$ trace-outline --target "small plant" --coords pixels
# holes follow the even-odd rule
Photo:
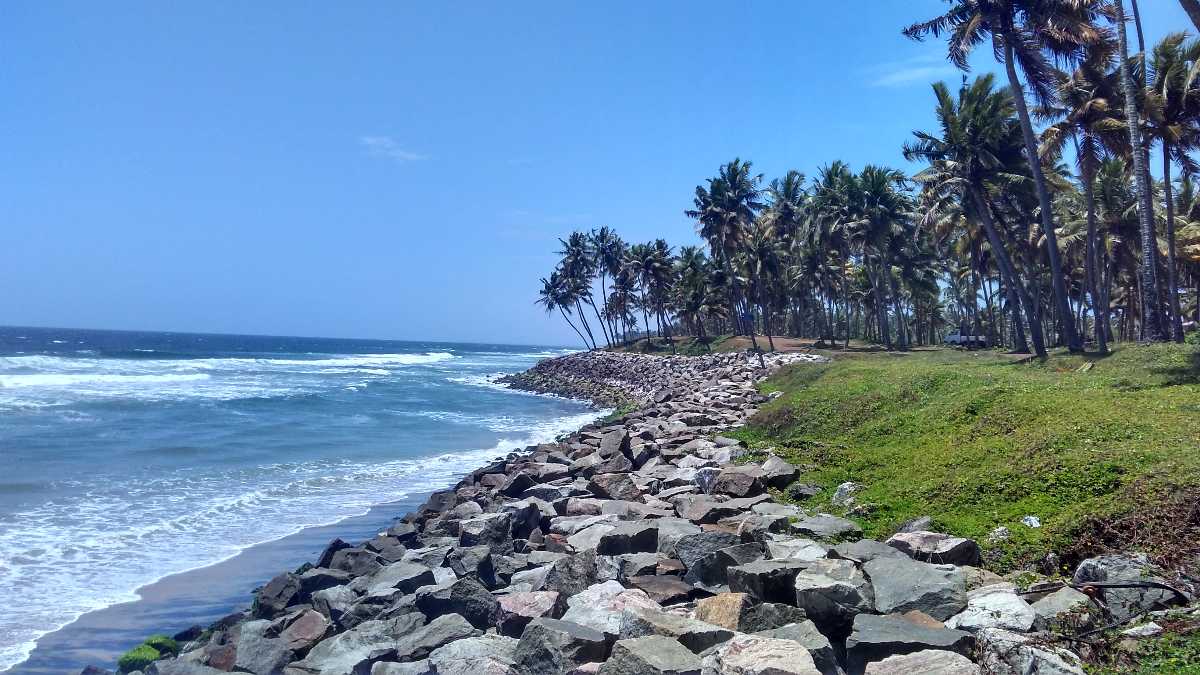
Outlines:
[[[165,635],[157,634],[147,638],[143,643],[153,648],[165,656],[175,656],[179,654],[180,650],[179,644],[173,639]]]
[[[144,643],[128,651],[119,658],[118,663],[118,673],[127,673],[143,670],[152,663],[162,658],[162,654],[156,649],[148,644]]]

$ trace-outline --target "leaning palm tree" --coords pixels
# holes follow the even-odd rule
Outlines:
[[[570,234],[566,240],[559,239],[561,247],[559,254],[561,258],[560,267],[573,284],[579,288],[587,290],[578,295],[579,301],[589,305],[601,326],[607,344],[611,347],[613,343],[605,326],[592,291],[592,284],[596,274],[596,264],[594,255],[587,235],[578,230]],[[583,323],[587,326],[587,321],[580,312]]]
[[[570,318],[570,314],[572,302],[572,296],[569,284],[561,272],[556,270],[547,278],[541,278],[542,288],[539,292],[539,297],[536,303],[543,306],[548,314],[556,310],[560,312],[563,318],[577,334],[589,350],[595,349],[594,339],[590,344],[585,336]]]
[[[1046,58],[1046,51],[1058,59],[1071,60],[1077,57],[1082,47],[1104,41],[1105,33],[1097,24],[1101,10],[1100,0],[949,0],[952,6],[946,13],[929,21],[913,24],[903,31],[907,37],[921,41],[927,35],[938,37],[947,33],[949,45],[948,58],[956,66],[965,71],[969,70],[968,58],[973,48],[990,38],[995,56],[1005,67],[1022,132],[1026,155],[1037,190],[1042,228],[1046,238],[1054,301],[1060,318],[1072,315],[1053,222],[1052,202],[1037,150],[1037,143],[1025,98],[1025,90],[1016,71],[1019,66],[1035,99],[1045,103],[1053,100],[1053,70]],[[1064,339],[1070,351],[1081,351],[1082,345],[1072,322],[1063,320]]]

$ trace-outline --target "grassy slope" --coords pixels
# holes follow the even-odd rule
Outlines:
[[[1042,557],[1049,550],[1069,553],[1092,546],[1098,523],[1111,523],[1149,503],[1165,503],[1200,487],[1200,350],[1193,346],[1126,346],[1105,360],[1059,355],[1044,363],[1016,363],[993,354],[940,350],[906,354],[867,353],[838,358],[833,364],[787,368],[768,382],[765,389],[785,392],[781,398],[767,405],[740,435],[756,447],[772,446],[790,461],[816,465],[801,480],[825,486],[825,500],[839,482],[854,480],[867,486],[857,500],[876,506],[872,514],[857,519],[871,536],[886,537],[902,521],[924,515],[932,515],[937,529],[985,541],[993,528],[1003,524],[1013,532],[1008,542],[985,546],[993,565],[1006,570]],[[1170,520],[1177,512],[1166,508],[1157,527],[1139,523],[1146,541],[1132,540],[1133,545],[1173,547],[1177,542],[1152,541],[1156,531],[1188,531]],[[1039,516],[1044,526],[1037,530],[1019,524],[1023,515]]]

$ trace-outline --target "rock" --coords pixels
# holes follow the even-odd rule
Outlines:
[[[256,620],[243,623],[238,632],[235,667],[236,670],[267,675],[279,675],[286,665],[294,660],[295,654],[286,641],[268,636],[267,632],[272,622],[268,620]]]
[[[693,595],[694,587],[675,576],[643,575],[626,578],[626,584],[643,591],[654,601],[662,606],[686,601]]]
[[[462,639],[478,636],[479,632],[462,616],[454,614],[440,616],[411,632],[395,636],[397,640],[394,646],[396,656],[403,661],[411,661],[423,659],[439,648]]]
[[[630,438],[629,433],[625,430],[621,429],[607,433],[602,437],[599,449],[599,454],[604,457],[610,457],[616,454],[628,454],[630,450]]]
[[[932,526],[933,522],[931,517],[927,516],[923,516],[907,521],[899,526],[897,533],[907,533],[921,531],[928,531]]]
[[[328,544],[319,557],[315,567],[320,568],[327,568],[331,565],[334,554],[343,549],[352,548],[350,544],[339,538],[336,538]]]
[[[512,533],[512,517],[507,513],[488,513],[461,520],[460,541],[463,547],[482,546],[488,546],[492,553],[498,555],[509,554],[513,552]]]
[[[754,633],[760,636],[795,641],[809,651],[816,667],[822,675],[844,675],[835,651],[828,638],[820,632],[812,621],[805,620]]]
[[[519,672],[525,675],[560,675],[586,663],[604,661],[609,652],[607,639],[603,633],[579,624],[553,619],[539,618],[533,620],[526,628],[519,641],[513,655],[514,662]]]
[[[658,528],[654,523],[643,521],[623,521],[616,524],[612,530],[602,534],[596,547],[596,553],[600,555],[614,555],[645,552],[656,552],[658,548]]]
[[[371,668],[370,675],[434,675],[428,660],[402,663],[382,662],[375,663]]]
[[[1029,637],[996,628],[984,628],[977,634],[981,655],[978,661],[986,673],[998,675],[1026,675],[1032,673],[1040,675],[1083,675],[1084,671],[1077,656],[1067,650],[1036,642]]]
[[[341,626],[343,618],[358,599],[357,594],[347,586],[341,585],[318,591],[312,595],[312,604],[316,610],[336,624]]]
[[[301,592],[299,597],[311,599],[312,594],[318,591],[349,583],[352,579],[351,575],[344,571],[325,568],[314,568],[306,571],[299,576],[299,580]]]
[[[814,497],[822,492],[823,488],[817,485],[800,483],[793,483],[787,487],[785,492],[789,498],[795,501],[805,501]]]
[[[588,484],[589,491],[598,496],[605,499],[613,499],[629,501],[640,501],[644,495],[628,473],[601,473],[592,477]]]
[[[610,522],[600,522],[581,529],[571,536],[567,537],[567,541],[571,548],[576,551],[589,551],[594,552],[599,545],[602,538],[607,534],[615,529],[618,524]]]
[[[777,628],[786,625],[801,622],[807,619],[806,613],[802,609],[788,604],[766,602],[752,605],[742,616],[739,625],[739,631],[750,633],[756,633]]]
[[[771,453],[761,466],[761,479],[767,487],[782,489],[786,487],[795,480],[799,472],[798,468]]]
[[[468,576],[451,582],[423,587],[416,592],[415,604],[420,611],[431,620],[440,616],[452,614],[459,614],[477,628],[485,628],[494,624],[499,605],[497,601],[488,590],[478,580]]]
[[[368,576],[376,572],[383,566],[377,554],[368,550],[360,548],[347,548],[336,552],[333,556],[329,567],[347,572],[355,577]]]
[[[437,675],[520,675],[513,664],[513,656],[519,640],[513,638],[492,634],[456,640],[436,649],[429,655],[428,662]]]
[[[272,622],[270,629],[284,642],[287,649],[295,652],[304,653],[325,636],[330,627],[330,622],[325,616],[312,609],[306,609]]]
[[[1070,587],[1064,587],[1038,600],[1031,605],[1034,611],[1045,621],[1052,621],[1063,615],[1089,607],[1091,602],[1088,596]]]
[[[158,661],[153,663],[144,671],[146,675],[223,675],[223,672],[196,662],[188,661],[181,659]],[[140,671],[135,671],[126,675],[136,675]]]
[[[860,538],[863,532],[858,525],[851,521],[827,514],[818,514],[792,524],[792,532],[819,540],[834,542],[844,540],[850,540]]]
[[[789,603],[794,600],[796,575],[807,567],[809,563],[798,560],[759,560],[741,565],[728,567],[726,571],[727,580],[731,591],[745,593],[758,602]]]
[[[970,654],[976,640],[971,634],[962,631],[924,626],[896,615],[883,616],[859,613],[854,619],[853,630],[846,642],[847,673],[862,673],[867,663],[882,660],[890,656],[908,654],[928,649],[947,650],[965,655]]]
[[[657,635],[618,640],[615,644],[611,656],[601,667],[599,671],[600,675],[700,675],[700,659],[694,654],[674,639]]]
[[[835,489],[830,501],[835,506],[842,508],[849,508],[855,504],[854,495],[861,491],[864,487],[860,484],[855,482],[845,482],[838,485]]]
[[[412,613],[390,619],[365,621],[351,629],[325,639],[315,645],[302,660],[288,665],[285,675],[356,675],[369,670],[380,654],[387,654],[397,646],[397,636],[412,634],[424,625],[424,616]]]
[[[565,610],[565,603],[559,593],[552,591],[511,592],[498,598],[497,628],[501,634],[516,638],[520,637],[528,623],[535,619],[543,617],[559,619]]]
[[[923,650],[909,654],[892,656],[866,665],[865,675],[913,675],[919,673],[935,673],[939,675],[981,675],[981,669],[969,659],[955,652],[940,650]]]
[[[617,581],[610,581],[594,585],[582,592],[567,599],[568,609],[563,615],[562,620],[589,627],[601,632],[611,639],[619,635],[623,612],[630,607],[640,607],[658,610],[658,604],[651,600],[645,592],[635,589],[626,589]]]
[[[413,593],[417,588],[435,583],[435,578],[432,570],[422,565],[406,562],[396,562],[381,569],[371,577],[368,593],[384,589],[395,589],[405,594]]]
[[[655,519],[658,531],[658,546],[657,551],[669,557],[678,557],[676,551],[677,543],[684,537],[701,533],[702,529],[697,525],[683,518],[670,517]]]
[[[877,558],[863,565],[864,572],[873,580],[874,595],[876,610],[882,613],[904,612],[918,610],[939,620],[945,620],[963,610],[967,602],[964,576],[957,568],[947,565],[935,565],[908,560],[885,558]]]
[[[1081,562],[1075,572],[1073,580],[1075,584],[1080,585],[1090,582],[1110,582],[1153,581],[1166,584],[1165,579],[1154,569],[1144,555],[1129,555],[1115,554],[1090,558]],[[1113,589],[1099,589],[1099,596],[1106,604],[1114,619],[1126,620],[1143,611],[1163,609],[1181,602],[1173,592],[1157,588],[1143,588]]]
[[[299,599],[301,588],[300,579],[296,574],[284,573],[273,578],[256,593],[254,604],[254,616],[262,618],[274,618],[294,601]]]
[[[806,569],[798,573],[795,578],[796,606],[804,610],[807,616],[826,634],[840,633],[848,629],[858,614],[875,611],[875,600],[871,585],[857,567],[849,561],[828,559],[815,561]]]
[[[866,539],[858,541],[838,544],[829,549],[828,557],[849,560],[863,564],[880,557],[907,559],[906,555],[897,549],[883,543],[873,540]]]
[[[1143,639],[1160,636],[1165,631],[1159,623],[1149,622],[1144,624],[1123,630],[1119,633],[1125,637],[1129,637],[1139,639]]]
[[[1034,609],[1004,584],[982,588],[969,594],[966,608],[946,621],[945,626],[974,633],[984,628],[998,628],[1018,632],[1030,632],[1042,623]]]
[[[760,559],[763,555],[762,545],[756,543],[747,543],[722,548],[710,553],[695,561],[689,566],[683,580],[708,590],[712,590],[727,583],[727,570],[731,567],[742,565]]]
[[[942,533],[922,531],[896,533],[886,543],[918,561],[946,564],[979,566],[981,557],[980,548],[975,541]]]
[[[597,581],[595,556],[594,551],[585,551],[572,555],[566,556],[552,563],[546,573],[542,590],[550,590],[558,592],[564,597],[569,597],[581,592]]]
[[[790,559],[802,561],[811,561],[824,558],[828,556],[829,549],[823,545],[806,538],[800,538],[782,535],[770,535],[766,541],[767,550],[771,559]]]
[[[500,493],[509,497],[517,497],[537,484],[533,477],[524,472],[518,472],[510,477],[505,485],[500,489]]]
[[[703,558],[721,549],[741,544],[740,538],[733,533],[721,531],[703,531],[697,533],[680,537],[675,544],[675,555],[688,569],[695,565]]]
[[[750,611],[753,603],[750,597],[743,593],[721,593],[711,597],[699,600],[693,613],[695,618],[706,623],[736,631],[740,629],[745,614]]]
[[[709,493],[725,494],[737,497],[744,497],[762,493],[764,488],[761,479],[762,470],[756,466],[745,465],[729,467],[721,469],[710,489]]]
[[[626,608],[623,613],[619,635],[620,639],[657,635],[669,637],[675,640],[693,652],[698,653],[732,638],[734,634],[732,630],[695,619],[645,607],[633,606]]]
[[[821,675],[807,649],[795,641],[758,636],[744,635],[735,638],[718,647],[705,657],[703,664],[703,675]]]

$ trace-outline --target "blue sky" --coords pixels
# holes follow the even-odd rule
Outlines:
[[[611,225],[631,242],[663,236],[674,244],[698,242],[684,211],[695,186],[733,156],[747,158],[770,177],[794,168],[810,174],[832,159],[904,165],[899,148],[914,129],[932,127],[930,81],[961,77],[943,61],[943,45],[909,43],[899,29],[945,8],[938,0],[845,0],[841,2],[709,2],[325,3],[305,2],[81,3],[42,2],[6,5],[0,45],[0,324],[503,342],[572,343],[575,334],[533,305],[538,281],[555,263],[556,238],[574,229]],[[1142,1],[1148,40],[1191,26],[1175,0]],[[986,52],[976,59],[977,69],[992,68]]]

